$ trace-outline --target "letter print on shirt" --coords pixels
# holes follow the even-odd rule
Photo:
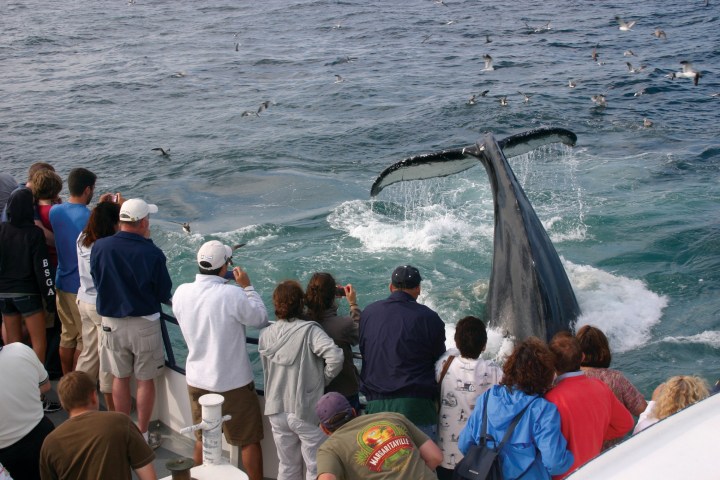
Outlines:
[[[392,471],[400,471],[404,469],[411,457],[414,447],[404,427],[387,421],[377,421],[358,433],[357,438],[359,449],[355,455],[356,462],[360,465],[364,465],[370,470],[375,472]]]

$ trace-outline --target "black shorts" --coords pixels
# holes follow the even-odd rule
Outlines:
[[[23,295],[21,296],[6,298],[0,298],[0,313],[7,315],[17,315],[19,314],[26,317],[44,310],[41,295]]]

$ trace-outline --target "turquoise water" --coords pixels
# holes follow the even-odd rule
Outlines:
[[[386,295],[391,269],[404,262],[419,266],[424,278],[422,301],[438,311],[449,327],[461,317],[483,311],[492,254],[492,205],[489,185],[481,167],[447,178],[388,187],[375,202],[369,199],[370,184],[385,167],[410,155],[471,144],[488,130],[501,137],[543,125],[562,126],[578,133],[576,148],[549,147],[515,159],[511,163],[560,253],[583,310],[579,324],[592,323],[607,331],[617,366],[647,395],[670,374],[694,373],[714,381],[720,374],[720,226],[718,220],[720,145],[718,61],[720,57],[720,6],[697,1],[610,3],[576,6],[554,0],[509,2],[448,1],[445,7],[428,0],[402,2],[346,1],[183,2],[138,0],[133,6],[121,1],[69,2],[7,2],[0,17],[0,166],[21,180],[32,161],[51,161],[64,178],[72,167],[84,166],[99,174],[98,191],[118,191],[159,204],[160,212],[152,218],[153,239],[165,251],[175,285],[194,279],[194,252],[208,239],[247,244],[236,256],[269,306],[273,286],[282,279],[297,278],[304,284],[314,270],[328,270],[341,282],[356,285],[361,306]],[[681,60],[690,60],[703,74],[697,87],[688,79],[669,80],[665,75],[679,69]],[[638,22],[631,32],[619,32],[614,15]],[[241,116],[267,99],[273,103],[258,116]],[[490,332],[490,356],[500,349],[500,333]],[[483,54],[492,54],[496,70],[483,72]],[[607,108],[594,107],[591,95],[606,94]],[[624,62],[647,66],[641,73],[630,73]],[[193,233],[187,236],[175,222],[190,221]],[[474,105],[466,105],[470,95],[490,91]],[[170,148],[170,158],[159,157],[151,148]],[[651,35],[658,26],[668,34],[665,41]],[[549,22],[551,29],[535,33],[529,29]],[[590,58],[596,46],[601,65]],[[509,106],[500,106],[499,97],[507,95]],[[655,123],[643,128],[644,117]],[[519,92],[532,96],[527,104]]]

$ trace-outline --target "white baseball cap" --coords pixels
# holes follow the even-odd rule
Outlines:
[[[153,214],[158,212],[158,207],[154,204],[149,204],[141,199],[129,199],[122,203],[119,216],[120,221],[131,222],[135,222],[145,218],[148,214],[153,213]]]
[[[216,240],[205,242],[198,251],[197,258],[198,265],[205,270],[215,270],[221,268],[232,256],[232,248]]]

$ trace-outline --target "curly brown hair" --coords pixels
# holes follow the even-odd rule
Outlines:
[[[536,337],[529,337],[514,348],[513,352],[503,365],[503,380],[499,383],[511,389],[516,388],[529,395],[542,395],[551,387],[554,377],[554,355],[543,341]]]
[[[304,294],[300,283],[294,280],[285,280],[277,285],[273,293],[273,301],[275,310],[275,314],[278,320],[292,321],[296,318],[302,317],[304,308]]]
[[[580,343],[581,349],[584,356],[581,365],[583,366],[599,368],[609,368],[611,363],[612,357],[607,336],[599,329],[590,325],[585,325],[578,330],[576,337]]]
[[[307,285],[305,296],[308,318],[321,323],[324,312],[334,305],[337,285],[335,279],[330,273],[324,272],[315,272],[312,276]]]

